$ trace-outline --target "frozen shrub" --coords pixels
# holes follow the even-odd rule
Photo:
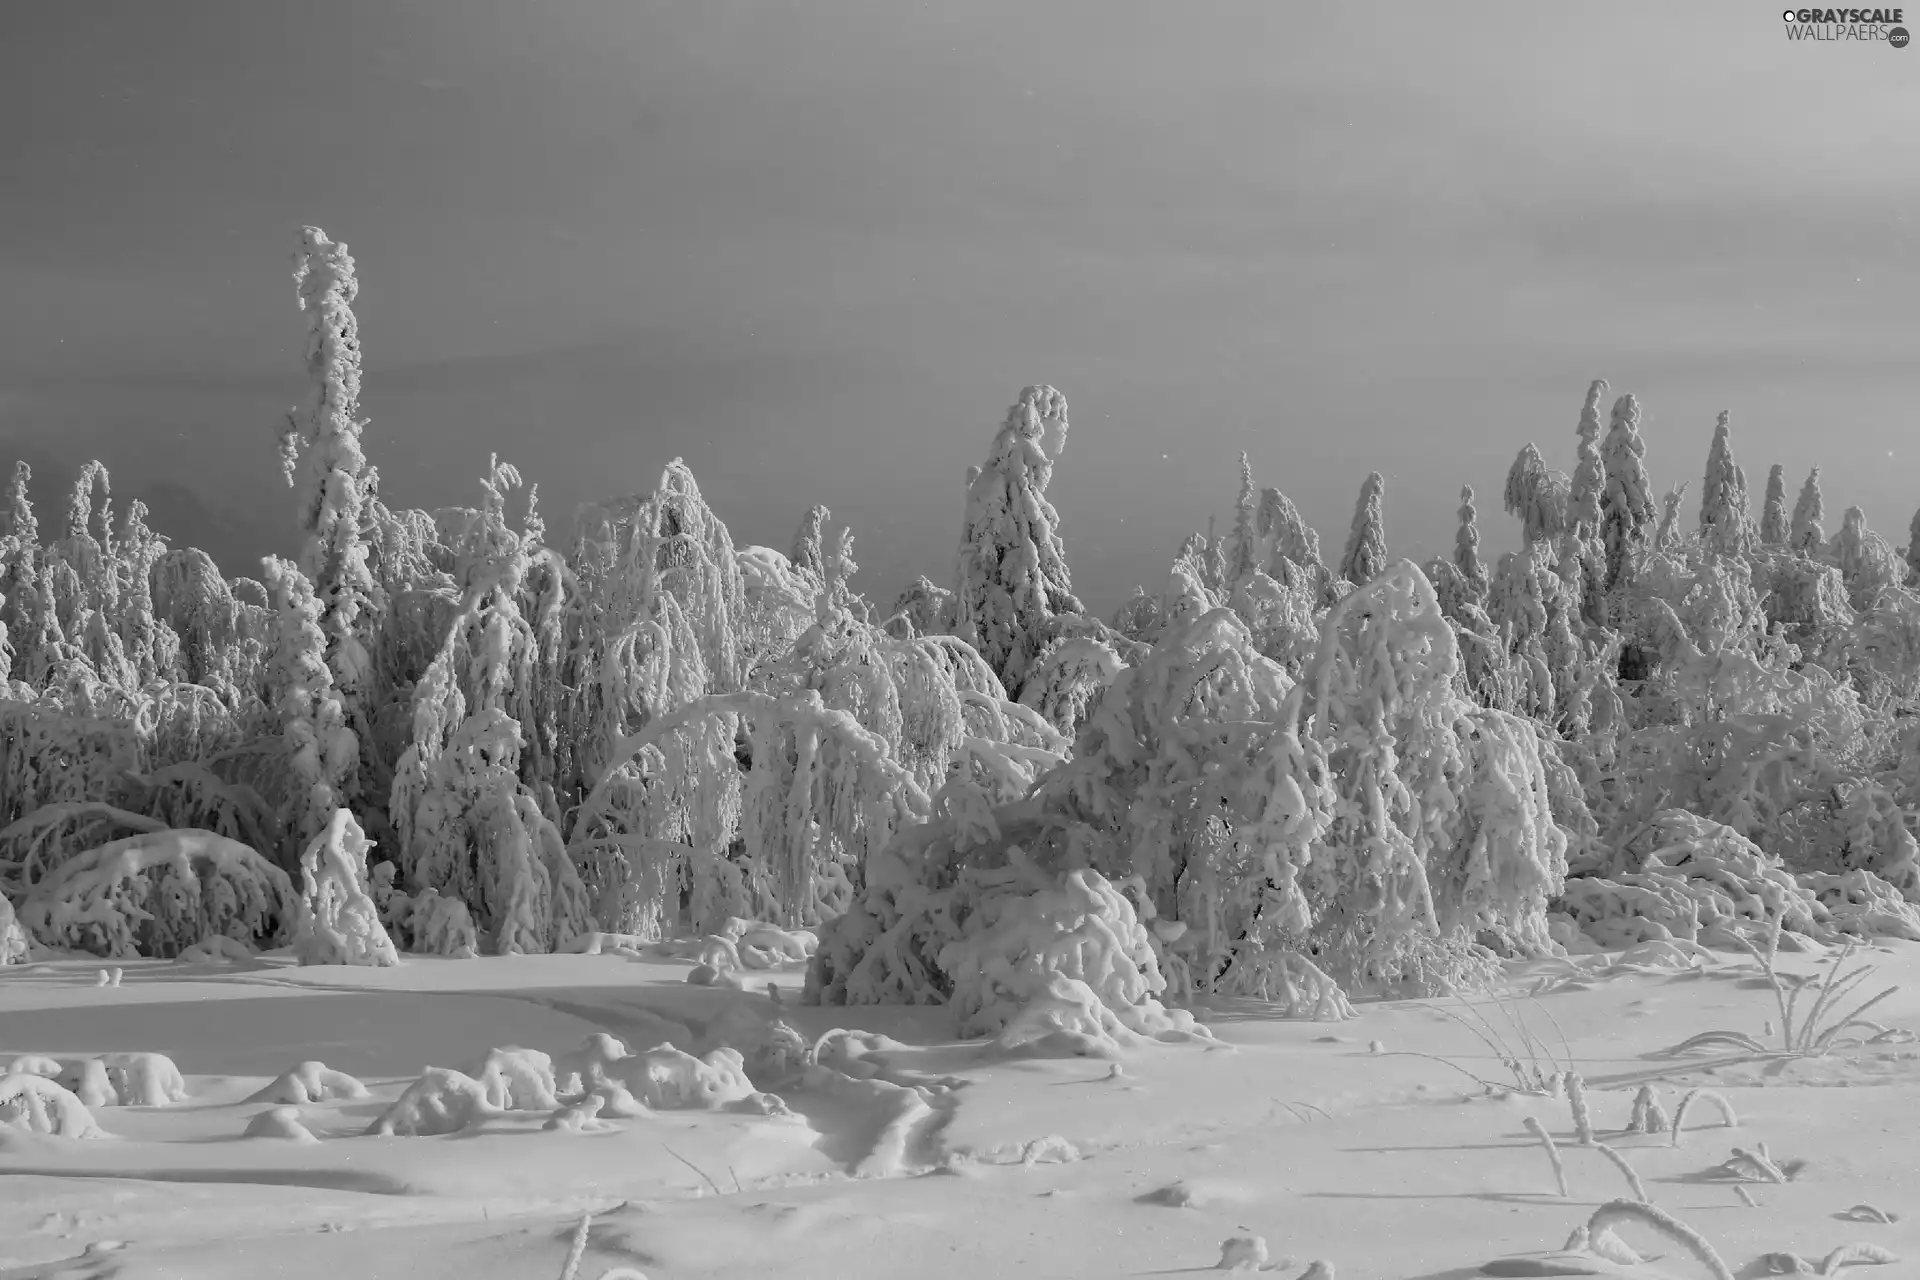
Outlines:
[[[354,965],[393,966],[399,960],[366,887],[366,855],[371,846],[347,808],[336,809],[328,825],[309,842],[300,860],[303,888],[297,910],[292,947],[302,965]]]
[[[108,1054],[103,1060],[111,1087],[120,1106],[161,1107],[187,1100],[190,1095],[177,1065],[166,1055],[155,1053]]]
[[[485,1087],[478,1081],[459,1072],[430,1066],[367,1130],[371,1136],[438,1136],[451,1134],[475,1127],[500,1113],[488,1100]]]
[[[551,1109],[557,1106],[553,1065],[550,1056],[540,1051],[514,1047],[492,1049],[485,1060],[472,1074],[482,1090],[482,1095],[489,1106],[498,1111]]]
[[[962,1035],[1000,1034],[1007,1045],[1059,1041],[1111,1051],[1146,1040],[1187,1040],[1206,1035],[1187,1012],[1167,1009],[1157,998],[1166,987],[1147,931],[1127,897],[1096,871],[1069,871],[1059,887],[985,897],[969,919],[962,937],[943,949],[937,961],[954,984],[951,999]],[[1009,849],[1009,865],[1020,866],[1018,846]]]
[[[0,1077],[0,1126],[32,1133],[74,1139],[100,1138],[104,1136],[87,1107],[74,1094],[48,1078],[36,1074],[12,1073]]]
[[[716,1109],[749,1097],[756,1091],[744,1068],[744,1057],[736,1050],[722,1046],[698,1058],[668,1044],[606,1064],[607,1077],[625,1087],[633,1098],[653,1109]]]
[[[13,906],[4,895],[0,895],[0,966],[25,963],[31,958],[31,945],[26,932],[19,922]]]
[[[296,913],[296,902],[289,877],[244,845],[206,831],[176,830],[140,835],[118,840],[65,861],[33,888],[19,909],[21,923],[46,945],[87,951],[108,958],[169,957],[213,934],[268,949],[282,944]]]
[[[249,1102],[270,1102],[296,1106],[338,1100],[358,1100],[368,1096],[368,1089],[355,1077],[329,1068],[322,1062],[311,1060],[300,1063],[278,1077],[263,1090],[249,1098]]]

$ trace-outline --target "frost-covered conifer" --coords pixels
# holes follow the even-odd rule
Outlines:
[[[1044,623],[1058,615],[1084,611],[1072,593],[1070,575],[1058,529],[1059,516],[1044,494],[1068,430],[1068,405],[1062,393],[1049,386],[1025,387],[994,437],[987,463],[969,487],[965,537],[960,550],[955,595],[955,633],[979,651],[1016,698],[1028,663],[1037,655]]]
[[[1690,481],[1683,481],[1669,489],[1662,499],[1661,515],[1651,542],[1653,550],[1671,549],[1677,537],[1680,507],[1686,490],[1690,485]]]
[[[1706,468],[1700,513],[1700,532],[1703,543],[1711,550],[1724,554],[1741,554],[1752,548],[1753,538],[1745,476],[1735,460],[1729,429],[1730,412],[1722,410],[1718,416]]]
[[[831,518],[831,511],[824,505],[815,504],[805,514],[796,533],[790,560],[794,569],[818,579],[823,575],[822,542],[824,524]]]
[[[1811,471],[1796,501],[1790,525],[1789,544],[1792,550],[1816,556],[1825,546],[1823,498],[1819,482],[1820,468],[1816,465]]]
[[[1304,519],[1293,502],[1277,488],[1267,487],[1261,491],[1257,515],[1257,532],[1269,549],[1267,571],[1277,578],[1282,576],[1276,561],[1283,558],[1311,576],[1316,591],[1332,576],[1322,558],[1318,534]]]
[[[1340,567],[1340,577],[1362,587],[1381,571],[1387,564],[1387,548],[1384,532],[1383,497],[1384,479],[1380,471],[1370,473],[1363,485],[1357,502],[1349,537]]]
[[[304,538],[297,564],[313,586],[333,686],[350,726],[363,723],[370,664],[366,643],[374,587],[364,533],[368,520],[366,497],[373,477],[360,443],[365,421],[360,417],[361,349],[352,304],[359,286],[346,244],[330,241],[319,227],[303,227],[293,273],[301,309],[308,314],[307,366],[311,387],[304,411],[289,410],[281,441],[283,473],[300,492],[299,524]],[[341,802],[358,797],[358,768],[339,780]]]
[[[1582,538],[1598,538],[1601,519],[1601,501],[1606,485],[1605,469],[1600,446],[1601,429],[1600,406],[1609,385],[1605,379],[1596,379],[1590,385],[1576,430],[1579,441],[1576,466],[1571,485],[1568,519]]]
[[[1530,442],[1523,447],[1510,468],[1504,491],[1504,505],[1506,512],[1523,520],[1523,546],[1558,538],[1567,525],[1570,482],[1564,473],[1549,470],[1536,446]]]
[[[1883,592],[1901,583],[1906,567],[1883,537],[1868,528],[1863,508],[1851,505],[1844,514],[1842,529],[1834,538],[1829,549],[1833,561],[1841,571],[1852,607],[1863,612],[1875,608]]]
[[[1249,577],[1259,565],[1259,542],[1257,529],[1258,499],[1248,454],[1243,451],[1240,455],[1240,486],[1236,501],[1235,520],[1226,574],[1228,584],[1237,584]]]
[[[348,726],[325,659],[326,637],[320,626],[322,607],[305,575],[292,562],[269,556],[262,563],[279,617],[279,633],[272,662],[271,681],[288,748],[287,763],[293,776],[282,826],[302,845],[312,840],[331,818],[357,765],[357,744]]]
[[[1461,491],[1461,505],[1458,510],[1459,522],[1457,529],[1452,562],[1477,598],[1475,603],[1484,604],[1488,581],[1485,567],[1479,556],[1480,539],[1477,527],[1477,514],[1474,491],[1471,486],[1464,486]]]
[[[40,536],[37,520],[29,494],[32,472],[29,464],[22,460],[16,462],[0,508],[0,537],[13,537],[26,544],[38,545]]]
[[[1920,589],[1920,510],[1916,510],[1909,526],[1909,540],[1905,552],[1905,560],[1907,567],[1907,585]]]
[[[1613,406],[1609,430],[1601,445],[1607,486],[1601,500],[1601,531],[1606,553],[1606,589],[1610,591],[1631,573],[1633,556],[1646,544],[1656,515],[1644,462],[1645,446],[1639,434],[1641,411],[1637,400],[1630,392],[1619,397]]]
[[[1759,531],[1760,540],[1764,545],[1779,546],[1788,543],[1791,529],[1789,514],[1784,495],[1784,467],[1780,464],[1773,464],[1770,470],[1765,493]]]

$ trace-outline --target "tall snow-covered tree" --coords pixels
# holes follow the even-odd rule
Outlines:
[[[1378,471],[1369,474],[1361,489],[1340,568],[1341,578],[1362,587],[1384,569],[1387,563],[1387,546],[1384,534],[1383,496],[1384,478]]]
[[[1829,550],[1832,560],[1841,571],[1852,606],[1856,611],[1865,612],[1875,607],[1886,590],[1902,583],[1906,568],[1887,541],[1867,526],[1864,510],[1856,504],[1844,512],[1842,529],[1832,540]]]
[[[1817,555],[1825,546],[1823,498],[1819,481],[1820,468],[1816,465],[1811,471],[1796,501],[1790,525],[1789,544],[1794,551]]]
[[[1459,523],[1457,529],[1452,562],[1477,597],[1476,602],[1484,604],[1488,583],[1488,575],[1479,554],[1480,537],[1477,527],[1477,514],[1474,491],[1471,486],[1463,486],[1460,496],[1461,504],[1458,510]]]
[[[1605,469],[1600,446],[1601,429],[1600,406],[1609,385],[1605,379],[1596,379],[1590,385],[1576,430],[1579,441],[1576,467],[1572,480],[1568,517],[1576,531],[1584,538],[1598,537],[1601,518],[1601,501],[1606,485]]]
[[[1754,543],[1745,474],[1737,464],[1730,438],[1730,412],[1722,410],[1718,416],[1705,472],[1700,513],[1700,532],[1703,543],[1710,549],[1723,554],[1739,554],[1748,551]]]
[[[819,579],[823,573],[823,528],[832,515],[825,505],[815,504],[808,511],[801,522],[794,539],[791,562],[795,569]]]
[[[1257,515],[1257,530],[1265,545],[1270,547],[1267,571],[1279,577],[1271,558],[1282,557],[1314,577],[1316,588],[1331,576],[1323,560],[1318,534],[1304,519],[1291,499],[1276,487],[1266,487],[1261,490]]]
[[[27,462],[21,460],[16,462],[0,508],[0,537],[12,537],[20,539],[22,543],[38,545],[40,536],[38,524],[29,495],[32,470]]]
[[[1766,487],[1759,530],[1760,541],[1766,545],[1784,545],[1790,537],[1791,525],[1784,494],[1784,467],[1776,463],[1771,466]]]
[[[1610,428],[1601,446],[1607,486],[1601,500],[1601,531],[1606,553],[1606,589],[1611,590],[1631,572],[1633,554],[1646,543],[1655,519],[1655,509],[1644,461],[1645,447],[1638,430],[1642,412],[1635,396],[1628,392],[1617,399],[1612,409]]]
[[[1523,525],[1523,545],[1552,540],[1564,530],[1567,516],[1566,501],[1569,487],[1563,474],[1550,471],[1538,449],[1531,441],[1520,450],[1509,471],[1504,492],[1504,509],[1521,520]]]
[[[956,634],[974,645],[1016,699],[1027,664],[1038,654],[1043,626],[1054,616],[1084,612],[1073,591],[1059,530],[1059,515],[1044,495],[1068,430],[1068,406],[1063,394],[1048,385],[1025,387],[994,437],[988,461],[969,487],[965,534],[960,550],[955,596]]]
[[[1905,552],[1905,558],[1908,571],[1908,585],[1920,588],[1920,510],[1916,510],[1909,527],[1909,540]]]
[[[1258,493],[1255,487],[1249,456],[1243,451],[1240,455],[1240,485],[1236,500],[1235,520],[1225,579],[1230,584],[1237,584],[1248,578],[1259,565],[1259,544],[1257,532]]]
[[[281,443],[284,475],[300,491],[299,521],[303,537],[298,563],[322,609],[318,622],[326,641],[326,663],[352,733],[363,729],[370,662],[365,641],[374,588],[365,533],[372,470],[360,444],[365,421],[360,415],[361,353],[356,318],[350,306],[359,291],[354,262],[345,244],[331,241],[319,227],[303,227],[293,270],[300,308],[308,315],[307,367],[311,386],[304,410],[289,410]],[[358,793],[357,768],[335,781],[339,801],[351,801]]]
[[[283,725],[291,783],[287,787],[282,827],[302,846],[323,830],[338,806],[343,779],[352,776],[357,758],[357,742],[348,726],[325,658],[326,636],[321,627],[322,607],[305,575],[291,561],[269,556],[262,561],[279,622],[270,682]]]

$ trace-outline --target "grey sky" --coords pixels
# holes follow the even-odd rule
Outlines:
[[[1756,490],[1776,460],[1798,481],[1820,462],[1831,518],[1856,501],[1896,544],[1920,498],[1920,405],[1919,49],[1787,42],[1777,9],[1758,4],[919,3],[584,0],[289,3],[277,0],[12,5],[0,45],[0,447],[53,469],[99,455],[123,492],[149,491],[162,531],[207,544],[231,574],[288,545],[293,509],[278,481],[272,431],[302,383],[289,250],[302,221],[348,241],[360,266],[369,446],[394,503],[470,502],[490,449],[521,465],[556,518],[587,499],[648,488],[669,458],[683,454],[739,541],[783,546],[813,501],[853,524],[862,590],[884,603],[916,573],[949,579],[965,474],[1022,384],[1050,381],[1068,395],[1074,430],[1053,487],[1081,595],[1108,612],[1136,580],[1157,588],[1182,535],[1230,507],[1240,449],[1339,547],[1365,471],[1385,471],[1390,548],[1423,557],[1446,547],[1461,483],[1479,488],[1487,545],[1504,551],[1518,534],[1496,505],[1507,462],[1528,438],[1570,470],[1580,399],[1594,375],[1642,397],[1652,470],[1660,487],[1702,471],[1716,410],[1732,409],[1736,449]]]

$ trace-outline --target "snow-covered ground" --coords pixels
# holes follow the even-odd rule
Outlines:
[[[1498,997],[1360,1003],[1353,1021],[1284,1020],[1259,1003],[1222,1001],[1197,1010],[1220,1043],[1147,1044],[1115,1059],[1021,1058],[955,1035],[949,1009],[803,1007],[797,967],[773,975],[778,994],[688,983],[692,960],[666,953],[516,956],[463,960],[408,956],[396,967],[297,966],[283,954],[236,963],[131,961],[104,987],[98,962],[54,959],[0,970],[0,1063],[131,1092],[143,1070],[110,1054],[163,1054],[179,1069],[186,1095],[163,1106],[94,1106],[98,1138],[29,1133],[24,1102],[1,1106],[0,1280],[341,1280],[542,1280],[563,1275],[582,1215],[593,1215],[575,1275],[591,1280],[624,1265],[654,1280],[736,1277],[1099,1277],[1195,1275],[1220,1265],[1228,1240],[1261,1238],[1267,1270],[1294,1278],[1322,1260],[1343,1280],[1460,1280],[1480,1274],[1693,1277],[1714,1274],[1682,1245],[1635,1224],[1614,1233],[1643,1263],[1606,1262],[1601,1247],[1557,1255],[1600,1205],[1636,1194],[1604,1152],[1581,1144],[1568,1098],[1523,1090],[1483,1037],[1511,1046],[1521,1080],[1575,1068],[1597,1138],[1631,1165],[1653,1204],[1704,1236],[1735,1276],[1756,1276],[1857,1243],[1920,1258],[1909,1191],[1920,1184],[1920,1049],[1901,1028],[1920,1027],[1920,945],[1894,941],[1862,948],[1848,966],[1877,965],[1858,995],[1903,986],[1824,1056],[1759,1055],[1725,1042],[1680,1058],[1655,1056],[1701,1032],[1725,1030],[1780,1044],[1780,1003],[1750,957],[1659,943],[1605,956],[1508,963],[1509,987]],[[480,1077],[493,1049],[549,1054],[560,1078],[556,1106],[534,1105],[509,1053],[477,1088],[522,1109],[478,1108],[445,1136],[368,1135],[429,1067]],[[700,1055],[731,1042],[777,1103],[739,1084],[682,1097],[664,1070],[613,1057],[604,1032],[638,1056],[666,1041]],[[593,1064],[664,1105],[574,1126],[566,1077]],[[1736,1128],[1704,1097],[1686,1112],[1683,1135],[1624,1131],[1648,1082],[1669,1118],[1688,1089],[1710,1086],[1735,1108]],[[365,1084],[307,1072],[322,1100],[295,1103],[276,1077],[310,1061]],[[778,1020],[811,1047],[834,1027],[875,1035],[826,1038],[813,1065],[779,1052]],[[1786,975],[1823,973],[1838,954],[1815,944],[1778,960]],[[1569,1187],[1564,1197],[1529,1116],[1554,1139]],[[1737,1175],[1724,1162],[1763,1149],[1783,1183],[1756,1163]],[[1851,1273],[1901,1275],[1906,1262]]]

